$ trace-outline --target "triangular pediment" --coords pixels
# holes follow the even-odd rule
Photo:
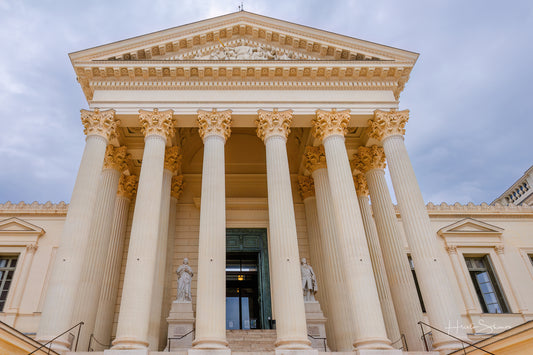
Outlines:
[[[470,235],[489,236],[487,235],[495,236],[499,236],[503,233],[503,229],[498,227],[475,219],[469,218],[464,219],[442,228],[438,232],[438,234],[444,237],[449,236],[456,235]]]
[[[14,217],[13,217],[0,221],[0,234],[10,233],[15,234],[36,234],[40,235],[44,233],[43,229],[39,227],[21,219]]]
[[[223,60],[241,59],[246,60],[291,60],[386,61],[415,62],[419,54],[366,41],[243,11],[197,22],[73,53],[69,54],[73,62],[88,61],[127,60],[169,60],[206,59]],[[239,48],[240,52],[233,56],[233,49],[240,46],[251,48]]]

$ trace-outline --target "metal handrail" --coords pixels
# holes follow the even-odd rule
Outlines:
[[[192,330],[191,330],[187,333],[178,337],[168,337],[168,352],[170,352],[171,346],[171,340],[178,340],[182,339],[195,331],[194,327]]]
[[[81,328],[84,324],[84,322],[79,322],[79,323],[70,328],[52,339],[46,343],[41,345],[41,346],[28,354],[29,355],[30,355],[52,343],[57,339],[67,333],[71,330],[77,327],[79,327],[78,329],[78,333],[76,337],[76,342],[74,351],[77,351],[78,344],[80,331],[81,331]],[[51,347],[48,347],[49,351],[48,350],[48,354],[50,354]]]
[[[307,336],[313,339],[318,340],[323,340],[324,351],[327,352],[327,347],[326,342],[327,338],[323,337],[316,337],[310,334],[307,334]]]
[[[105,348],[109,348],[113,345],[111,344],[107,345],[102,343],[97,340],[93,333],[90,336],[88,348],[87,350],[90,352],[95,350],[91,348],[93,338],[95,342]]]
[[[401,347],[397,350],[401,350],[408,351],[408,348],[406,339],[405,334],[401,334],[401,338],[391,343],[391,346],[395,344],[400,341],[402,342],[402,347]]]
[[[28,344],[36,348],[38,347],[34,344],[32,343],[38,343],[36,344],[42,345],[41,343],[30,337],[27,334],[23,333],[15,328],[6,323],[2,321],[0,321],[0,325],[1,324],[7,327],[11,330],[14,331],[20,335],[23,336],[23,341]],[[52,351],[53,353],[59,355],[58,353],[53,350]],[[31,342],[29,341],[27,340],[31,340]]]
[[[484,352],[488,354],[495,355],[494,353],[490,352],[479,347],[462,339],[461,339],[441,330],[421,321],[417,322],[421,327],[423,335],[424,341],[426,347],[426,351],[429,351],[425,337],[426,334],[424,333],[423,329],[423,325],[425,325],[430,328],[448,336],[460,341],[460,342],[468,345]],[[464,345],[463,347],[463,352],[464,350]],[[466,355],[466,350],[465,353]]]

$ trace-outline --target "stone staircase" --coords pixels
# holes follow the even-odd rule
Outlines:
[[[276,334],[276,330],[267,330],[227,330],[227,340],[232,353],[238,352],[237,353],[245,352],[249,353],[268,352],[274,352],[275,348]]]

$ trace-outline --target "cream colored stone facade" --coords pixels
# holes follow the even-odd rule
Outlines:
[[[424,204],[404,143],[408,111],[398,111],[399,98],[418,54],[342,36],[241,11],[240,12],[74,53],[70,57],[90,109],[81,111],[87,142],[70,204],[0,204],[0,256],[19,256],[0,320],[44,343],[80,321],[84,321],[77,351],[96,350],[119,354],[126,350],[161,351],[168,346],[166,318],[177,295],[176,269],[186,257],[195,273],[191,285],[195,330],[188,349],[191,354],[241,352],[227,331],[227,259],[233,254],[226,236],[228,229],[267,230],[268,275],[262,275],[272,301],[272,319],[259,327],[276,329],[250,341],[259,344],[245,351],[260,351],[261,338],[273,337],[271,350],[279,354],[323,351],[313,328],[324,319],[328,351],[395,354],[403,350],[424,351],[418,320],[472,342],[533,319],[533,212],[530,206]],[[498,294],[502,314],[488,311],[469,262],[483,259]],[[301,290],[300,259],[305,257],[318,273],[318,305],[305,304]],[[456,339],[433,331],[430,346],[444,354],[462,346]],[[54,341],[52,349],[66,353],[75,345],[68,335]],[[408,257],[412,259],[425,309],[423,314]],[[388,191],[383,176],[387,164],[395,191]],[[391,193],[395,194],[399,206],[392,206]]]

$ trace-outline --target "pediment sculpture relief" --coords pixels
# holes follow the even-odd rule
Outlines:
[[[224,46],[216,49],[207,54],[201,53],[196,54],[192,59],[215,60],[298,60],[309,59],[308,57],[292,51],[288,51],[277,49],[246,45],[242,43],[240,43],[234,46]]]

